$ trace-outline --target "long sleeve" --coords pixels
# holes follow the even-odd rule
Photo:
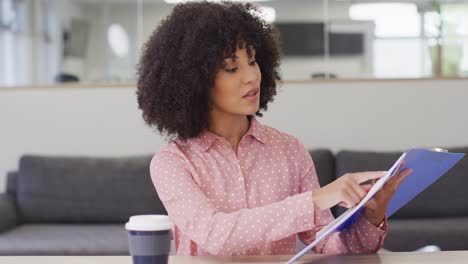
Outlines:
[[[382,246],[387,230],[386,220],[382,229],[376,227],[367,221],[363,213],[356,221],[343,231],[332,234],[313,248],[314,252],[328,254],[361,253],[374,253]],[[302,170],[304,171],[301,182],[300,188],[300,192],[310,192],[320,188],[314,165],[310,156],[302,145],[301,147],[303,158],[298,158],[304,161]],[[298,234],[299,239],[306,244],[310,244],[315,238],[316,233],[318,232],[334,219],[329,209],[323,210],[316,208],[314,214],[314,228],[310,230]]]
[[[314,219],[314,211],[311,191],[306,191],[271,204],[254,208],[246,208],[231,212],[224,212],[218,209],[203,192],[194,180],[182,157],[175,153],[167,151],[162,151],[153,158],[150,168],[152,179],[160,198],[168,212],[169,217],[181,231],[200,246],[213,255],[227,255],[274,241],[311,229],[313,224],[309,219]]]

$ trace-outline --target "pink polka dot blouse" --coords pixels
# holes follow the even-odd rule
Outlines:
[[[320,188],[312,159],[305,147],[294,137],[259,123],[256,119],[252,119],[250,127],[239,143],[237,156],[227,140],[206,130],[200,137],[185,141],[175,140],[156,154],[150,164],[151,176],[159,196],[175,225],[174,236],[177,255],[251,255],[296,254],[296,235],[306,244],[314,240],[316,233],[334,219],[330,211],[314,208],[312,200],[313,190]],[[331,254],[350,253],[375,253],[382,245],[387,229],[386,220],[382,228],[378,228],[368,222],[362,215],[349,227],[341,232],[333,234],[314,248],[314,252]]]

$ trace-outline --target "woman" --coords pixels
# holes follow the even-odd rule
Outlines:
[[[357,204],[370,188],[360,183],[383,176],[383,172],[349,173],[320,189],[313,162],[307,150],[295,137],[263,125],[256,119],[276,94],[276,86],[280,79],[278,72],[279,54],[273,29],[256,16],[256,9],[250,4],[196,2],[177,5],[172,12],[159,26],[145,44],[138,71],[139,76],[137,94],[139,107],[147,124],[156,127],[158,131],[169,136],[172,141],[154,156],[150,166],[151,176],[160,198],[174,224],[176,252],[180,255],[240,255],[295,254],[296,235],[306,244],[314,240],[316,233],[334,219],[329,209],[338,204],[349,207]],[[365,253],[377,251],[382,245],[387,229],[385,217],[386,208],[395,189],[411,171],[405,171],[390,180],[366,206],[366,211],[349,227],[343,231],[332,235],[313,249],[319,253]]]

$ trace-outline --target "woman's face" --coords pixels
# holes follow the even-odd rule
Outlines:
[[[248,57],[247,50],[244,45],[236,51],[235,58],[226,58],[224,66],[216,73],[214,88],[210,91],[213,105],[212,112],[217,112],[221,114],[236,115],[253,115],[258,111],[259,106],[261,75],[260,69],[255,60],[255,50],[251,49],[251,57]]]

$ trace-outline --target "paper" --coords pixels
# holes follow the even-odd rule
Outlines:
[[[399,209],[443,175],[459,161],[466,154],[460,153],[450,153],[439,150],[413,149],[402,154],[392,167],[387,172],[387,173],[376,182],[359,204],[349,209],[336,219],[329,224],[316,234],[316,239],[310,244],[286,263],[290,264],[297,260],[309,251],[321,241],[333,233],[342,230],[354,222],[364,209],[364,204],[372,198],[395,173],[399,165],[404,161],[401,172],[410,167],[413,171],[403,182],[399,187],[391,199],[387,208],[386,216],[389,217]]]

